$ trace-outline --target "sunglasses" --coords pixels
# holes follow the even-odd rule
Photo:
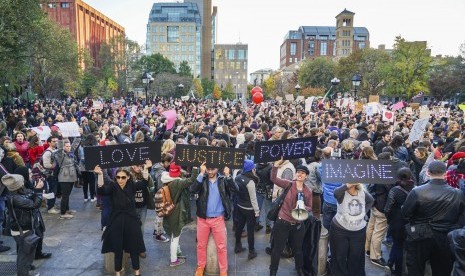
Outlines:
[[[127,176],[116,176],[116,179],[120,179],[125,180],[127,179]]]

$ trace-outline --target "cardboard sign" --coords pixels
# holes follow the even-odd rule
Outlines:
[[[413,111],[411,107],[407,107],[406,109],[406,113],[409,114],[413,114]]]
[[[285,97],[286,100],[289,101],[293,102],[294,100],[294,95],[292,94],[286,94]]]
[[[369,102],[379,102],[379,95],[369,95],[368,103]]]
[[[42,141],[46,141],[51,135],[51,131],[50,127],[46,126],[40,126],[38,127],[33,127],[32,130],[37,133],[38,138]]]
[[[304,96],[298,96],[296,99],[297,102],[303,101],[305,99]]]
[[[207,167],[220,168],[227,167],[231,169],[242,169],[244,164],[245,154],[245,149],[225,148],[220,147],[200,146],[178,144],[176,147],[175,164],[182,166],[200,166],[205,162]]]
[[[134,165],[141,165],[145,163],[145,160],[150,160],[154,163],[161,161],[161,141],[150,141],[152,142],[125,144],[104,146],[84,147],[85,165],[86,170],[93,170],[97,164],[102,168],[109,168],[122,167]]]
[[[382,120],[388,122],[394,122],[395,118],[395,116],[394,112],[389,111],[385,109],[383,109],[382,116]]]
[[[276,101],[281,102],[283,98],[279,96],[277,96],[276,99]]]
[[[423,118],[429,119],[431,115],[432,112],[429,110],[422,110],[420,113],[420,114],[419,118],[421,119],[425,119]]]
[[[353,160],[336,159],[332,160],[322,160],[322,182],[327,183],[356,183],[379,184],[394,184],[397,178],[393,161],[387,160]]]
[[[422,119],[416,120],[413,126],[409,135],[409,141],[412,142],[416,141],[420,139],[424,132],[429,119],[428,118],[424,118]]]
[[[256,142],[255,146],[254,163],[262,163],[275,161],[281,159],[282,156],[284,160],[296,159],[304,157],[309,157],[314,155],[315,153],[317,142],[317,137],[310,137],[306,138],[291,139],[281,140],[277,140]]]
[[[411,106],[412,110],[415,110],[420,108],[420,104],[418,103],[410,103],[410,108]]]
[[[313,95],[312,97],[308,97],[305,101],[305,112],[307,112],[307,113],[311,111],[312,104],[315,98]]]
[[[356,113],[362,112],[363,110],[363,103],[359,102],[355,102],[355,106],[354,111]]]
[[[75,122],[66,122],[64,123],[57,123],[55,124],[59,129],[61,132],[63,137],[80,137],[81,135],[79,131],[79,125]]]

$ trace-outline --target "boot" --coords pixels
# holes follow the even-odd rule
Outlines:
[[[248,260],[251,260],[257,257],[257,253],[256,253],[255,249],[251,249],[250,251],[249,249]]]
[[[297,269],[296,271],[298,276],[304,276],[304,273],[302,269]]]
[[[236,254],[245,251],[245,248],[243,248],[241,243],[236,243],[234,251]]]
[[[277,270],[270,270],[270,276],[276,276],[277,274]]]
[[[204,274],[204,272],[205,268],[200,266],[198,266],[195,272],[195,276],[203,276]]]

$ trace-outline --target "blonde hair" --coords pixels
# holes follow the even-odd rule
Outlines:
[[[162,151],[162,155],[164,153],[169,153],[173,150],[174,150],[176,146],[175,142],[171,139],[167,139],[163,144],[161,151]]]

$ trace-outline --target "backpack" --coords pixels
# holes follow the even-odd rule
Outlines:
[[[44,164],[43,163],[43,156],[47,151],[51,152],[51,159],[53,162],[54,158],[54,153],[49,150],[45,150],[40,156],[36,158],[35,162],[32,166],[32,177],[35,181],[36,180],[43,177],[48,177],[52,175],[54,170],[45,168]]]
[[[165,185],[157,191],[155,195],[154,194],[155,212],[157,213],[158,217],[165,217],[169,216],[173,212],[175,208],[175,204],[172,200],[170,192],[168,185]]]

